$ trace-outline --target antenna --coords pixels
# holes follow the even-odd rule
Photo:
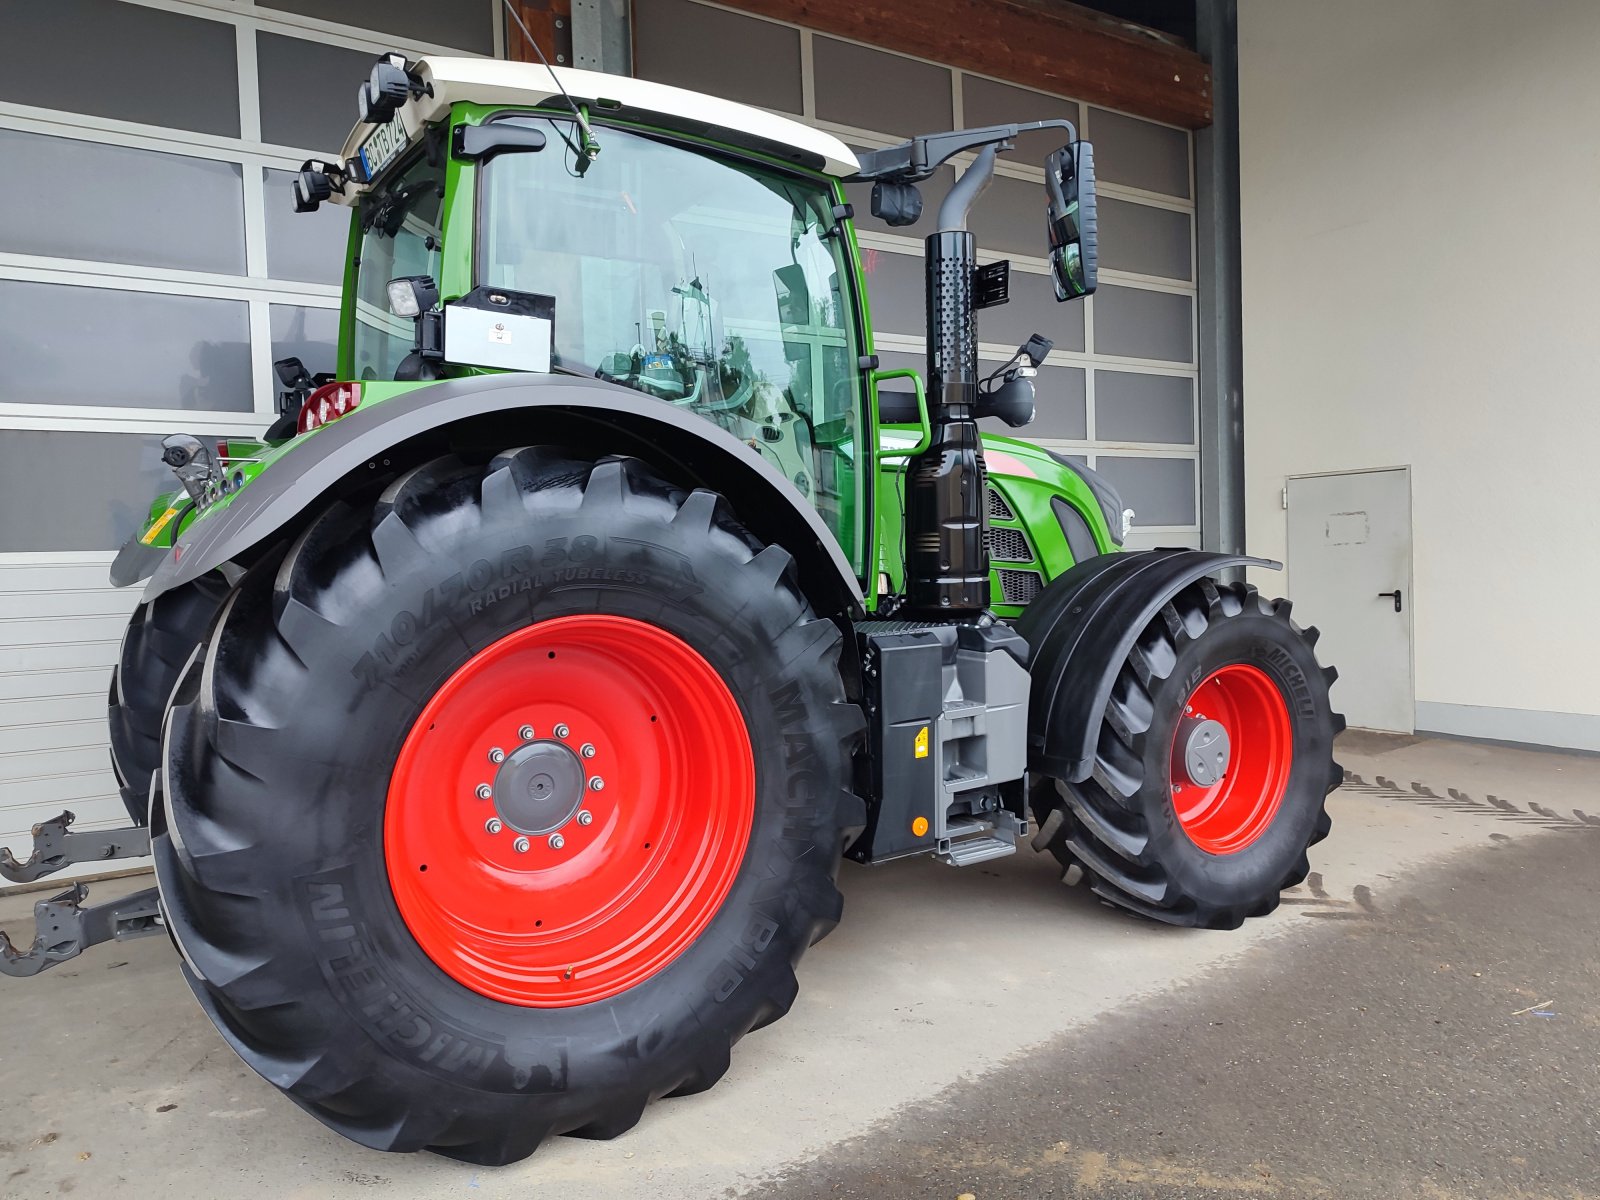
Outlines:
[[[526,25],[511,0],[503,0],[507,11],[555,82],[557,87],[571,108],[582,133],[583,148],[575,146],[563,136],[564,140],[577,158],[577,174],[582,177],[592,160],[599,154],[600,147],[589,126],[586,114],[565,89],[564,85]]]

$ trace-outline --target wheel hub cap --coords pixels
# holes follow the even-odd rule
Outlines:
[[[1180,736],[1184,743],[1183,762],[1190,782],[1198,786],[1209,787],[1221,781],[1227,771],[1230,752],[1230,740],[1226,729],[1219,721],[1208,719],[1185,721],[1186,732],[1180,728]]]
[[[520,832],[534,835],[550,833],[564,825],[577,813],[584,798],[586,780],[579,756],[560,742],[536,741],[522,746],[505,759],[496,774],[492,789],[495,807],[507,825]]]

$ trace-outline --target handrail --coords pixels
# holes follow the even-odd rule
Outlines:
[[[876,447],[879,457],[886,458],[910,457],[922,453],[932,444],[932,427],[923,380],[916,370],[908,368],[884,370],[874,370],[871,375],[874,405],[877,401],[878,384],[886,380],[903,377],[912,379],[917,402],[921,435],[917,443],[913,447],[888,449]]]

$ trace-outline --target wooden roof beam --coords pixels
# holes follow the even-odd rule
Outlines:
[[[1210,69],[1199,55],[1160,34],[1061,0],[722,0],[727,6],[805,26],[812,29],[1187,128],[1199,128],[1212,123]]]

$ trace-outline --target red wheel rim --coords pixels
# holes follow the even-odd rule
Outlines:
[[[460,666],[425,707],[402,746],[388,792],[385,820],[385,865],[400,913],[424,952],[453,979],[492,999],[530,1007],[565,1007],[612,997],[665,969],[703,932],[724,902],[742,863],[754,817],[754,764],[748,733],[737,703],[717,671],[683,640],[649,623],[616,616],[586,615],[546,620],[500,639]]]
[[[1171,760],[1171,789],[1175,813],[1184,832],[1200,849],[1218,856],[1237,852],[1255,843],[1273,823],[1286,791],[1293,755],[1292,725],[1288,708],[1280,689],[1263,670],[1248,664],[1231,664],[1212,672],[1193,690],[1174,736]],[[1220,725],[1227,738],[1226,767],[1218,780],[1197,782],[1186,759],[1190,739],[1202,722]]]

